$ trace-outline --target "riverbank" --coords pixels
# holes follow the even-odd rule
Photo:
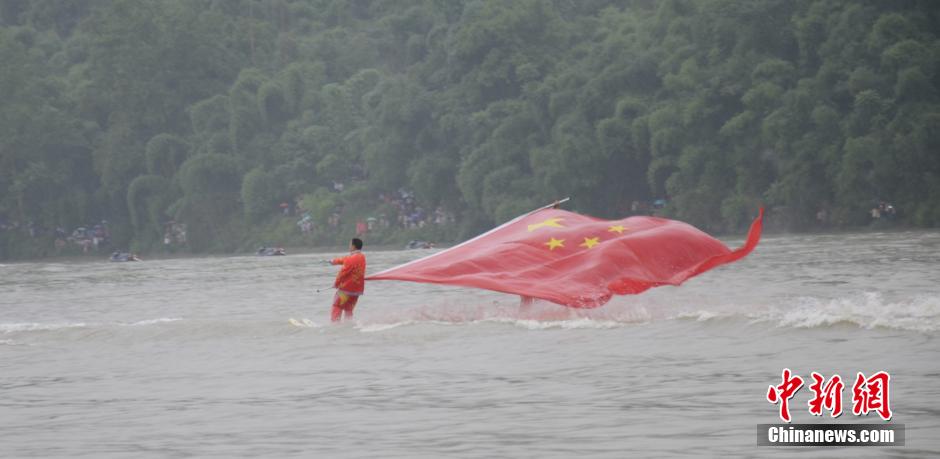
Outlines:
[[[32,238],[24,234],[13,238],[0,236],[0,262],[7,263],[38,261],[73,262],[108,258],[115,251],[136,252],[145,260],[156,259],[198,258],[254,255],[259,247],[283,247],[288,255],[318,253],[344,253],[350,237],[339,230],[335,235],[306,237],[302,234],[282,236],[275,232],[259,232],[247,235],[235,250],[214,250],[203,252],[190,251],[183,247],[177,247],[170,252],[158,246],[151,250],[132,244],[128,247],[104,247],[85,254],[79,246],[69,246],[56,251],[54,238],[43,236]],[[363,236],[369,251],[403,250],[409,241],[416,240],[433,242],[437,248],[455,244],[465,239],[449,236],[457,232],[452,228],[425,227],[412,229],[397,229],[393,231],[377,232]],[[822,228],[811,231],[788,231],[778,226],[765,224],[764,236],[853,234],[878,232],[895,233],[932,230],[896,222],[876,221],[869,225],[843,228]],[[742,233],[715,233],[718,238],[734,238]],[[12,245],[19,250],[9,250]]]
[[[57,251],[44,251],[37,249],[37,253],[42,253],[42,255],[17,258],[0,258],[0,263],[11,264],[38,262],[67,263],[76,263],[92,261],[108,261],[114,251],[128,251],[126,250],[105,248],[87,253],[82,253],[80,248]],[[256,250],[264,244],[254,248],[227,252],[202,252],[181,251],[170,252],[158,250],[136,252],[144,261],[159,260],[212,258],[219,258],[237,256],[256,256]],[[284,248],[287,255],[301,255],[321,253],[325,255],[341,254],[347,252],[348,240],[336,243],[316,245],[279,245],[271,244],[266,247],[278,246]],[[405,249],[405,243],[389,242],[382,243],[367,243],[366,250],[371,251],[392,251]],[[435,247],[447,247],[454,242],[435,242]],[[55,241],[50,241],[51,246]]]
[[[91,245],[56,236],[50,231],[28,232],[24,230],[0,230],[0,262],[58,259],[109,257],[114,251],[138,253],[143,258],[187,256],[255,254],[260,247],[283,247],[290,253],[301,251],[327,251],[348,246],[349,239],[357,235],[356,227],[349,225],[317,227],[306,233],[302,232],[294,218],[273,217],[264,223],[251,225],[239,220],[232,220],[209,231],[190,229],[180,239],[174,238],[170,244],[165,244],[164,238],[157,232],[146,232],[135,237],[133,228],[121,221],[110,221],[107,243]],[[460,228],[454,224],[436,224],[431,223],[412,228],[388,227],[376,226],[367,230],[362,237],[370,249],[381,247],[400,249],[413,240],[433,242],[438,245],[451,243],[461,239]]]

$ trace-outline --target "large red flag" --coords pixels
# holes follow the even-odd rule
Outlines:
[[[719,241],[686,223],[660,218],[640,216],[608,221],[557,209],[545,208],[522,216],[466,242],[421,259],[368,276],[366,280],[400,280],[474,287],[537,298],[576,308],[589,308],[603,305],[615,294],[635,294],[660,285],[678,285],[687,279],[717,266],[735,261],[747,255],[756,247],[761,234],[763,209],[751,225],[745,245],[733,251]]]

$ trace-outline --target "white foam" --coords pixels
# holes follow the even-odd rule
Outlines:
[[[184,320],[181,318],[159,318],[153,319],[143,320],[136,322],[123,325],[132,326],[141,326],[158,324],[165,323],[174,322]]]
[[[668,320],[693,320],[699,322],[715,322],[725,320],[745,320],[752,324],[770,324],[780,327],[803,328],[817,328],[841,325],[869,329],[880,328],[921,332],[931,332],[940,331],[940,297],[923,295],[905,299],[888,300],[880,292],[859,292],[836,298],[796,297],[773,299],[770,304],[716,304],[694,310],[676,312],[664,318]]]
[[[121,322],[109,323],[104,324],[100,323],[72,322],[58,322],[42,323],[34,322],[12,323],[0,323],[0,332],[5,333],[21,332],[65,330],[76,328],[82,328],[106,326],[121,326],[132,327],[152,325],[179,321],[183,318],[157,318],[128,323]]]
[[[310,328],[322,328],[323,326],[307,318],[296,319],[294,318],[290,318],[289,323],[297,327]]]
[[[630,325],[635,325],[637,322],[620,322],[612,320],[597,320],[585,317],[583,318],[568,320],[553,320],[545,321],[529,319],[496,318],[484,320],[478,322],[486,322],[507,323],[522,328],[533,330],[562,329],[605,329],[618,328]]]
[[[497,308],[477,307],[459,307],[423,308],[400,312],[394,316],[356,326],[360,332],[380,332],[407,326],[426,325],[446,326],[461,325],[505,324],[531,330],[564,329],[607,329],[632,326],[651,321],[651,315],[643,308],[618,309],[609,311],[599,310],[578,310],[552,306],[536,308],[523,313],[516,308]]]
[[[769,310],[765,320],[771,320],[785,327],[805,328],[824,327],[839,324],[852,324],[865,329],[883,328],[924,332],[940,331],[940,297],[926,296],[900,301],[886,301],[879,292],[865,292],[860,294],[831,299],[823,299],[807,297],[797,298],[791,307],[776,307]]]
[[[698,310],[696,311],[683,312],[671,317],[674,319],[689,319],[702,322],[729,317],[732,315],[721,313],[705,310]]]
[[[756,304],[752,302],[737,304],[724,301],[706,305],[698,303],[694,309],[679,305],[648,303],[638,298],[631,304],[612,304],[599,309],[581,310],[547,307],[522,313],[511,307],[492,306],[474,307],[429,307],[405,311],[355,327],[362,332],[379,332],[414,325],[449,325],[508,324],[517,327],[532,330],[565,329],[609,329],[635,326],[641,324],[677,320],[690,320],[704,324],[731,321],[744,321],[751,324],[771,324],[778,327],[813,328],[847,325],[867,329],[883,328],[919,332],[934,332],[940,330],[940,296],[923,296],[910,299],[889,301],[881,294],[874,292],[860,292],[837,298],[804,297],[771,299],[771,303]]]
[[[387,323],[358,324],[355,328],[362,332],[366,333],[379,332],[406,326],[427,324],[428,325],[453,325],[461,323],[435,320],[406,320],[397,322]]]
[[[568,320],[550,320],[524,319],[508,317],[491,317],[482,319],[458,321],[422,320],[405,320],[389,323],[375,323],[357,326],[358,330],[365,333],[380,332],[406,326],[425,325],[447,326],[460,325],[505,324],[530,330],[567,329],[611,329],[636,325],[641,322],[632,321],[626,322],[611,320],[596,320],[588,317]]]
[[[75,328],[82,328],[87,326],[87,323],[78,322],[76,323],[0,323],[0,332],[7,333],[29,331],[50,331]]]

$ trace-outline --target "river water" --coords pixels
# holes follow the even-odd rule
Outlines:
[[[940,232],[897,232],[829,235],[767,236],[748,258],[704,274],[679,287],[662,287],[637,296],[619,297],[603,308],[582,312],[548,304],[520,314],[516,297],[482,291],[389,281],[370,283],[351,324],[328,326],[329,287],[336,269],[320,262],[327,254],[151,260],[133,264],[97,261],[0,264],[0,457],[574,457],[770,456],[775,457],[919,457],[940,455]],[[853,416],[851,388],[856,373],[890,372],[891,422],[907,425],[906,446],[814,449],[756,447],[756,424],[779,422],[778,407],[765,401],[768,385],[780,384],[783,367],[808,380],[811,372],[844,377],[846,414],[835,420],[814,417],[807,412],[808,384],[790,402],[794,422],[886,423],[875,415]],[[425,255],[428,251],[367,252],[370,273]],[[289,319],[306,320],[307,326],[292,326]]]

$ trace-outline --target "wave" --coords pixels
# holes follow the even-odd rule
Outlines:
[[[728,311],[695,310],[676,314],[671,319],[702,322],[743,319],[752,324],[768,324],[784,328],[822,328],[838,326],[852,326],[864,329],[888,329],[929,333],[940,331],[940,296],[922,296],[904,300],[888,301],[882,294],[875,292],[862,292],[845,297],[833,298],[799,297],[788,298],[763,308],[751,310],[740,308]]]
[[[31,322],[9,323],[0,323],[0,332],[5,334],[18,332],[53,331],[87,328],[128,327],[133,327],[151,325],[180,321],[184,319],[180,318],[157,318],[131,322],[94,323],[78,322],[51,322],[47,323]]]
[[[122,324],[129,326],[141,326],[159,324],[164,323],[175,322],[183,320],[182,318],[159,318],[153,319],[143,320],[127,324]]]
[[[362,314],[351,327],[333,327],[307,319],[298,320],[294,325],[287,319],[238,320],[188,319],[177,317],[163,317],[124,322],[30,322],[0,323],[1,344],[10,344],[8,338],[18,339],[18,335],[33,333],[65,332],[84,329],[83,334],[102,330],[125,337],[134,330],[151,330],[143,335],[171,339],[195,339],[242,334],[279,336],[285,327],[292,327],[298,333],[306,329],[329,330],[354,330],[364,333],[374,333],[412,327],[481,326],[508,326],[528,330],[615,329],[669,323],[695,322],[706,326],[732,323],[749,326],[808,329],[838,327],[852,327],[862,329],[883,329],[923,333],[940,332],[940,296],[930,295],[901,299],[887,299],[877,292],[861,292],[838,298],[791,297],[762,300],[725,300],[700,298],[679,300],[674,297],[624,297],[602,308],[587,310],[571,309],[547,303],[538,303],[528,310],[520,310],[517,304],[493,303],[482,305],[433,304],[395,311],[379,309]]]
[[[643,308],[618,309],[609,311],[572,309],[546,303],[537,304],[526,310],[520,310],[517,305],[508,306],[499,304],[482,306],[430,305],[379,316],[357,324],[354,328],[365,333],[380,332],[407,326],[425,326],[484,325],[488,324],[507,325],[530,330],[567,329],[609,329],[649,322],[653,317]]]
[[[564,329],[607,329],[623,327],[630,324],[613,321],[601,321],[585,318],[570,320],[551,320],[545,321],[534,319],[516,319],[508,317],[498,318],[494,317],[486,319],[461,322],[461,321],[407,320],[388,323],[358,323],[355,328],[362,332],[368,333],[385,331],[401,327],[419,325],[436,325],[440,326],[455,325],[475,325],[491,323],[500,324],[508,324],[520,328],[531,330]]]
[[[81,322],[76,323],[0,323],[0,332],[5,333],[37,331],[51,331],[75,328],[84,328],[88,324]]]
[[[0,338],[9,341],[0,344],[15,344],[28,343],[35,339],[72,341],[76,340],[117,341],[157,340],[166,341],[198,341],[208,339],[229,338],[233,336],[272,337],[283,336],[286,326],[297,332],[307,329],[328,329],[325,325],[306,319],[302,319],[293,324],[287,318],[255,320],[250,319],[212,318],[187,319],[176,317],[162,317],[135,321],[89,322],[32,322],[0,323]]]
[[[805,328],[828,327],[843,324],[868,329],[880,328],[924,332],[934,332],[940,330],[940,296],[925,296],[899,301],[886,301],[880,293],[866,292],[861,294],[843,298],[823,299],[807,297],[796,298],[793,306],[772,308],[765,319],[785,327]]]
[[[516,307],[426,307],[409,310],[359,323],[355,328],[366,333],[381,332],[402,327],[501,324],[532,330],[567,329],[610,329],[673,321],[691,321],[705,323],[742,322],[746,325],[768,325],[783,328],[821,328],[839,326],[851,326],[863,329],[888,329],[928,333],[940,331],[940,296],[925,296],[904,300],[888,301],[880,293],[867,292],[831,299],[809,297],[781,298],[770,304],[717,304],[702,309],[689,309],[676,305],[644,304],[642,299],[610,304],[602,309],[578,310],[543,304],[528,312],[520,312]]]

